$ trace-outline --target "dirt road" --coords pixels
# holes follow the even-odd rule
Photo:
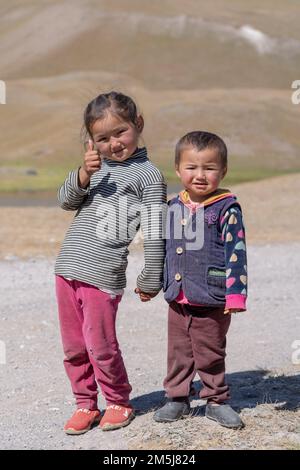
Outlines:
[[[293,364],[292,359],[300,359],[293,345],[300,340],[300,305],[298,283],[298,268],[300,261],[300,245],[291,243],[249,247],[250,300],[248,312],[234,317],[229,335],[227,364],[228,380],[232,386],[232,405],[240,410],[247,427],[241,431],[231,431],[205,419],[203,402],[193,400],[194,416],[175,424],[166,425],[155,423],[152,418],[152,411],[163,399],[162,383],[166,364],[166,305],[161,295],[148,304],[141,304],[133,292],[136,277],[143,262],[141,253],[137,251],[131,255],[128,270],[128,285],[118,313],[118,332],[121,346],[133,388],[132,401],[138,412],[136,419],[126,429],[105,433],[96,428],[84,435],[73,437],[64,435],[62,426],[74,409],[72,394],[62,364],[63,355],[61,349],[54,293],[52,259],[7,260],[0,262],[2,276],[1,289],[1,341],[6,345],[6,364],[0,364],[1,386],[0,439],[2,449],[114,449],[152,448],[156,449],[231,448],[300,448],[300,413],[299,409],[300,365]],[[101,397],[98,403],[103,410],[104,403]]]

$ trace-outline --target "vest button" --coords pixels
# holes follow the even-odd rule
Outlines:
[[[175,279],[176,281],[180,281],[181,279],[181,277],[180,273],[176,273],[175,275]]]
[[[187,219],[183,218],[182,220],[181,218],[181,223],[184,227],[187,223]]]
[[[182,254],[183,252],[183,248],[181,247],[177,247],[176,250],[177,255],[178,254]]]

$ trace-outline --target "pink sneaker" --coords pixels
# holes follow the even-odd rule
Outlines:
[[[100,410],[92,410],[81,408],[76,410],[72,416],[67,422],[64,427],[64,431],[68,434],[73,435],[82,434],[90,430],[94,423],[99,424],[101,417]]]
[[[100,428],[104,431],[117,429],[128,425],[135,417],[133,408],[129,404],[128,406],[116,405],[112,404],[107,406],[105,413],[100,423]]]

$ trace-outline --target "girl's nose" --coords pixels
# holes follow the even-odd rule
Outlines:
[[[116,138],[111,138],[110,145],[112,150],[117,149],[120,147],[120,144]]]

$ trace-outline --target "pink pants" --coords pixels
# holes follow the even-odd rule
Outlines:
[[[69,377],[78,408],[97,409],[97,381],[108,404],[116,404],[127,405],[129,401],[129,395],[132,389],[128,381],[127,373],[123,361],[116,336],[115,324],[118,305],[121,299],[120,295],[115,298],[93,286],[76,280],[67,280],[61,276],[56,276],[56,291],[63,348],[65,356],[64,363],[66,372]]]

